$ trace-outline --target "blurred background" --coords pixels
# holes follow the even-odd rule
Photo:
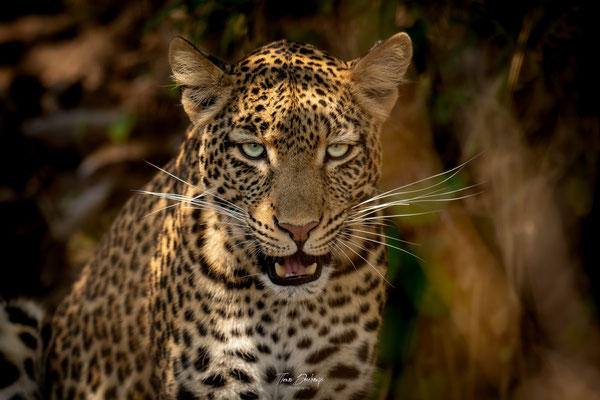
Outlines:
[[[390,215],[431,211],[435,213],[395,219],[387,234],[417,244],[401,246],[420,258],[390,247],[390,294],[381,332],[378,364],[371,399],[600,399],[599,262],[596,244],[599,222],[597,175],[600,145],[598,40],[600,31],[594,9],[582,1],[474,1],[310,0],[298,1],[248,0],[206,1],[33,0],[14,2],[0,14],[0,243],[1,247],[0,298],[28,295],[44,301],[51,308],[63,295],[126,199],[156,172],[145,160],[161,165],[176,153],[188,122],[169,76],[167,51],[170,38],[181,34],[206,51],[232,64],[260,45],[282,38],[311,43],[340,58],[351,59],[365,53],[376,41],[405,30],[413,39],[414,59],[393,114],[383,129],[384,169],[381,190],[395,188],[448,170],[470,160],[457,174],[427,180],[417,189],[437,184],[448,197],[460,197],[464,192],[448,193],[477,183],[476,195],[457,201],[435,201],[392,208]]]

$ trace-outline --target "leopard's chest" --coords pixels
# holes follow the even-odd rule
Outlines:
[[[294,398],[298,392],[341,395],[350,388],[359,388],[368,384],[372,373],[379,316],[377,295],[379,291],[374,289],[365,296],[352,296],[352,286],[336,285],[339,289],[315,298],[298,301],[278,299],[267,292],[257,292],[250,288],[230,292],[214,291],[200,291],[183,304],[181,317],[174,324],[178,338],[172,337],[171,358],[172,362],[168,369],[174,370],[172,386],[176,388],[180,386],[197,395],[216,390],[234,393],[247,389],[265,398]],[[183,299],[187,298],[184,290]]]

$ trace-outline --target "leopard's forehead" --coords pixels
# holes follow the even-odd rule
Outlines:
[[[265,143],[272,144],[284,152],[294,149],[298,152],[316,149],[319,137],[327,136],[348,130],[349,125],[357,121],[358,116],[348,88],[350,63],[337,59],[310,45],[283,40],[260,48],[232,67],[230,74],[236,81],[236,93],[231,120],[235,126],[260,136]]]
[[[349,69],[349,63],[331,56],[311,45],[287,40],[281,40],[264,46],[257,49],[244,59],[233,66],[232,73],[237,76],[248,75],[259,77],[272,74],[277,75],[284,75],[298,79],[304,78],[303,74],[311,74],[318,73],[319,78],[326,80],[337,77],[340,71]]]

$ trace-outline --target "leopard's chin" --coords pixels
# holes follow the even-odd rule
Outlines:
[[[292,255],[283,257],[272,257],[260,252],[258,256],[260,264],[261,271],[266,274],[273,284],[281,286],[299,286],[316,281],[320,278],[323,266],[331,262],[331,255],[313,256],[305,253],[301,250],[298,251]]]

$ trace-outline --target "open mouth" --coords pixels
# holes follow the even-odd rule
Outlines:
[[[294,255],[283,257],[272,257],[262,254],[259,255],[262,270],[263,270],[274,284],[283,286],[300,285],[315,281],[320,277],[322,270],[322,266],[330,261],[330,255],[318,256],[312,256],[298,250]]]

